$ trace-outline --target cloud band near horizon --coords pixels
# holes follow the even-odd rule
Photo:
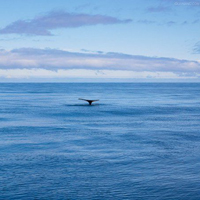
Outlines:
[[[82,77],[81,70],[84,70],[85,76],[87,78],[87,72],[94,71],[90,74],[101,77],[107,76],[104,74],[109,74],[111,77],[111,71],[115,73],[115,77],[119,77],[124,73],[125,73],[124,77],[129,76],[128,74],[137,74],[141,75],[142,73],[153,77],[152,73],[157,74],[161,73],[164,78],[164,74],[168,76],[173,74],[178,77],[200,77],[200,63],[197,61],[182,60],[173,58],[151,57],[146,56],[132,55],[117,53],[112,52],[106,53],[101,52],[97,53],[92,52],[92,53],[71,52],[62,50],[52,49],[45,49],[23,48],[20,49],[15,49],[8,51],[4,50],[0,50],[0,76],[6,76],[7,72],[14,73],[18,73],[18,76],[21,77],[20,73],[23,74],[26,70],[27,76],[31,76],[31,73],[35,73],[35,76],[42,77],[37,72],[41,72],[42,76],[48,76],[46,73],[53,76],[58,77],[58,71],[61,77],[63,73],[67,76],[67,71],[72,70],[70,71],[76,70],[77,74],[70,73],[73,76],[79,77],[78,76]]]

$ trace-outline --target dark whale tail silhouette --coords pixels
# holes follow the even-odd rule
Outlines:
[[[98,101],[100,100],[90,100],[79,98],[79,100],[83,100],[88,102],[90,106],[91,105],[92,105],[93,102]]]

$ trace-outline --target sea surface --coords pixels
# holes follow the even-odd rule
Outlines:
[[[200,83],[194,83],[0,83],[0,200],[7,200],[17,199],[24,200],[58,200],[162,200],[200,200]],[[78,100],[77,98],[100,99],[90,107],[87,102]]]

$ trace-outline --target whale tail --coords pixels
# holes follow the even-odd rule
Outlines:
[[[93,102],[98,101],[100,100],[90,100],[79,98],[79,100],[83,100],[88,102],[90,106],[91,105],[92,105]]]

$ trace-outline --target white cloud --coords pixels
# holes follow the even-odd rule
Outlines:
[[[167,58],[151,57],[134,55],[130,55],[118,53],[81,53],[52,49],[43,49],[24,48],[20,49],[15,49],[10,51],[0,50],[0,77],[13,78],[54,78],[64,77],[103,78],[175,78],[188,77],[192,78],[199,77],[200,71],[200,63],[197,61],[181,60],[173,58]]]

